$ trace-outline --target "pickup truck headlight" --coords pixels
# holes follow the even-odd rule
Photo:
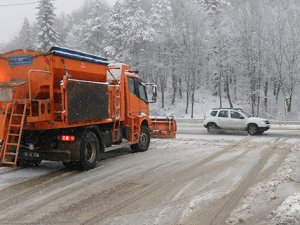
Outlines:
[[[268,120],[263,121],[264,124],[270,124],[270,121]]]

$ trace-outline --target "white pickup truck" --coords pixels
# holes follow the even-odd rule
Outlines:
[[[263,118],[255,117],[250,116],[249,114],[238,108],[216,108],[218,109],[213,109],[208,112],[205,117],[204,123],[204,127],[208,130],[209,133],[215,133],[219,130],[241,130],[247,131],[251,135],[256,135],[261,134],[266,131],[271,127],[269,120]]]

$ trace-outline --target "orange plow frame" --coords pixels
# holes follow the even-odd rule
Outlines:
[[[157,117],[151,118],[152,122],[152,126],[150,127],[151,137],[154,138],[176,138],[177,125],[175,120],[173,116],[164,118],[160,117]]]

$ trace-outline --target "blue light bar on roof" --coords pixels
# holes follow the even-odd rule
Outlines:
[[[60,56],[66,58],[83,61],[93,63],[104,65],[108,65],[109,64],[108,59],[103,57],[86,53],[78,51],[60,47],[53,47],[48,51],[51,53],[55,55]]]

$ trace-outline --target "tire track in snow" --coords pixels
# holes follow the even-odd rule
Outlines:
[[[147,200],[155,199],[161,200],[166,194],[161,190],[170,191],[175,187],[196,177],[207,172],[199,170],[211,161],[226,153],[234,148],[239,147],[243,144],[247,144],[254,137],[248,137],[235,143],[225,147],[216,153],[211,155],[202,160],[198,161],[193,165],[182,171],[171,176],[169,175],[164,179],[163,184],[159,182],[146,190],[140,192],[136,189],[137,195],[131,197],[108,210],[100,214],[93,219],[84,222],[83,224],[97,224],[101,220],[102,220],[106,217],[118,216],[125,213],[129,210],[134,211],[134,213],[145,210],[145,206],[141,208],[132,204],[132,202],[136,202],[137,205],[141,202],[150,202]],[[167,204],[175,204],[179,202],[186,202],[186,198],[173,201],[168,201]],[[245,152],[239,156],[234,159],[229,160],[233,162],[241,157],[247,152]],[[150,208],[157,208],[156,204],[152,204]],[[228,165],[228,161],[227,162],[221,163],[220,166],[224,165]],[[178,178],[182,178],[175,182],[174,183],[174,178]],[[197,171],[197,174],[191,174],[191,171]],[[161,197],[156,197],[157,193],[161,193]],[[214,168],[213,170],[218,170],[218,168]],[[207,169],[211,170],[212,168]],[[146,209],[149,210],[149,207]],[[141,209],[137,210],[139,208]]]
[[[134,167],[138,167],[144,165],[146,160],[150,160],[144,158],[143,161],[137,163],[133,165],[126,165],[126,168],[116,172],[116,168],[105,172],[102,174],[100,166],[94,170],[86,171],[88,172],[81,173],[77,172],[78,176],[82,176],[86,178],[78,180],[67,179],[73,177],[65,177],[65,179],[58,180],[55,182],[53,182],[45,187],[43,184],[36,188],[35,192],[32,192],[32,190],[28,190],[26,193],[27,197],[22,197],[24,192],[18,194],[12,198],[15,204],[23,203],[24,200],[29,201],[33,198],[35,201],[34,205],[29,206],[30,211],[35,211],[40,208],[47,204],[50,199],[51,202],[66,196],[71,192],[75,191],[81,188],[84,183],[93,183],[100,180],[106,180],[110,182],[114,179],[113,176],[122,177],[127,174],[130,174],[130,171],[134,170]],[[11,217],[8,216],[9,219],[13,219],[15,217],[15,213],[19,213],[17,217],[22,218],[22,216],[27,215],[27,213],[24,209],[21,213],[17,210]],[[33,180],[20,184],[21,188],[16,188],[15,186],[11,187],[16,193],[25,186],[27,186],[27,183],[31,183]],[[42,196],[39,200],[35,199],[38,192],[41,192],[48,196],[44,201]],[[62,181],[64,184],[60,191],[57,186],[61,185]],[[41,182],[40,177],[35,179],[37,182]],[[116,162],[113,161],[106,161],[108,164]],[[139,153],[131,155],[134,156],[138,156]],[[156,167],[149,169],[152,170],[156,169]],[[54,188],[50,185],[54,185],[57,184]],[[145,174],[149,173],[148,170]],[[84,176],[84,173],[87,175],[88,176]],[[158,165],[159,168],[162,165]],[[50,175],[44,175],[47,177]],[[6,189],[10,191],[10,188]],[[93,174],[96,172],[95,176]],[[11,202],[11,199],[8,201]]]
[[[236,188],[235,188],[229,193],[220,199],[207,209],[205,215],[200,217],[196,215],[192,218],[188,224],[192,224],[197,221],[198,223],[210,225],[216,225],[225,224],[225,220],[230,214],[230,213],[235,207],[248,189],[250,187],[254,184],[256,179],[273,153],[274,149],[276,149],[277,145],[281,143],[280,138],[277,138],[270,146],[265,149],[260,158],[258,162],[250,169],[248,173],[239,183]]]
[[[163,182],[166,178],[160,182],[148,185],[133,185],[130,190],[124,190],[129,193],[121,201],[110,207],[107,205],[106,210],[99,208],[99,217],[87,221],[85,222],[93,224],[93,221],[98,221],[98,219],[102,219],[112,215],[117,215],[124,211],[129,210],[127,209],[134,210],[128,206],[134,201],[141,202],[144,198],[140,196],[150,196],[154,193],[159,193],[162,186],[166,187],[165,189],[171,188],[175,185],[173,179],[179,175],[173,174],[173,176],[169,178],[167,182]],[[66,189],[59,191],[57,191],[50,189],[48,193],[49,198],[45,198],[44,200],[38,200],[37,204],[27,210],[34,211],[48,204],[46,203],[54,201],[60,198],[67,198],[68,193],[76,191],[84,183],[91,183],[96,182],[100,177],[103,178],[101,173],[93,177],[94,170],[89,173],[92,176],[79,181],[74,181],[74,179],[63,179],[55,181],[58,183],[64,181],[62,184],[66,184]],[[42,222],[49,221],[47,222],[55,221],[55,217],[63,216],[66,214],[72,215],[75,213],[80,213],[83,205],[87,202],[87,208],[90,205],[99,207],[99,204],[105,204],[97,199],[87,197],[83,199],[79,199],[78,204],[76,202],[73,207],[68,206],[60,208],[56,211],[52,211],[49,215],[43,218]],[[199,170],[210,162],[233,149],[248,142],[253,137],[248,137],[231,145],[225,147],[219,151],[201,160],[191,158],[191,162],[193,165],[182,171],[181,177],[190,173],[190,171]],[[117,178],[123,175],[128,175],[137,168],[145,163],[145,161],[134,164],[127,170],[119,171],[116,175]],[[148,168],[150,169],[139,174],[139,177],[143,179],[143,177],[148,175],[154,168]],[[25,199],[19,195],[14,198],[14,202],[21,202]],[[39,189],[37,186],[36,191],[42,191],[47,193],[47,189],[42,184]],[[106,175],[109,183],[111,178],[110,175],[115,171],[111,171]],[[22,215],[27,215],[26,211],[16,216],[22,219]],[[114,193],[121,194],[117,190],[119,185],[111,187],[117,191]],[[194,177],[195,175],[191,176],[186,176],[184,180],[185,181]],[[92,196],[103,196],[99,193],[91,193]],[[116,200],[114,198],[105,200],[109,203]],[[29,198],[24,198],[29,201],[32,194],[28,190]],[[104,189],[99,188],[99,192]],[[161,165],[158,165],[158,171]],[[176,163],[172,166],[176,167]],[[69,183],[74,182],[76,183]]]
[[[2,190],[1,189],[0,200],[0,212],[10,206],[24,200],[33,193],[39,192],[41,190],[51,185],[60,181],[71,177],[77,174],[79,172],[72,171],[74,172],[67,172],[64,170],[60,170],[58,171],[52,172],[48,174],[37,177],[15,185],[13,187],[8,187]]]

